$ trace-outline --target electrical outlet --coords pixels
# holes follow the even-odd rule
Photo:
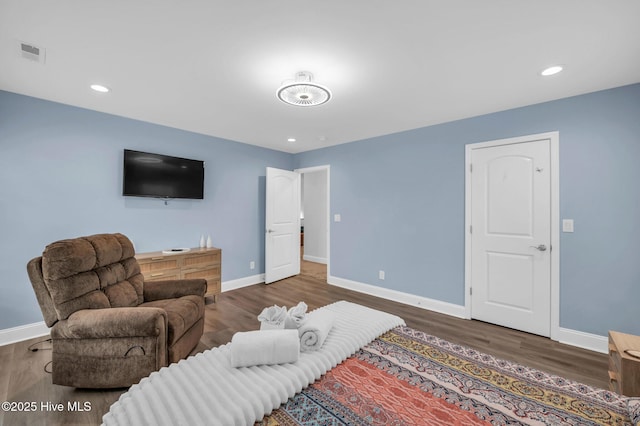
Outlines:
[[[385,278],[385,271],[381,270],[379,272],[379,278],[380,280],[384,280]]]
[[[255,261],[250,261],[249,266],[251,270],[255,269]]]

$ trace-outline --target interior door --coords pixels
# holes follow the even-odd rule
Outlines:
[[[267,167],[266,172],[265,251],[265,283],[271,283],[300,273],[300,173]]]
[[[551,215],[550,140],[544,139],[511,144],[485,147],[471,150],[471,312],[473,318],[545,336],[550,336],[551,310]]]

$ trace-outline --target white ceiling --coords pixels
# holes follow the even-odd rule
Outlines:
[[[0,89],[8,91],[287,152],[294,153],[609,88],[640,82],[640,0],[323,0],[319,1],[297,0],[0,0]],[[333,97],[329,103],[315,107],[300,108],[281,103],[274,94],[281,83],[303,70],[313,72],[316,82],[330,87]],[[22,58],[18,50],[21,41],[47,49],[44,65]],[[566,71],[545,79],[538,74],[544,67],[562,63]],[[102,95],[89,89],[91,83],[102,83],[112,90]]]

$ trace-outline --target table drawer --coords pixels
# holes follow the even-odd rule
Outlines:
[[[173,269],[171,270],[160,270],[153,272],[148,272],[143,274],[145,281],[157,281],[164,280],[181,279],[181,271],[178,269]]]
[[[156,272],[157,271],[163,271],[167,270],[180,269],[181,265],[180,258],[166,258],[161,257],[157,258],[146,259],[138,262],[140,266],[140,269],[143,274]]]
[[[214,252],[216,253],[211,253],[195,254],[185,257],[183,263],[183,268],[188,268],[219,264],[221,259],[220,252]]]

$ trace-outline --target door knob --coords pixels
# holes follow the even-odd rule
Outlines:
[[[529,247],[534,248],[540,251],[546,251],[547,249],[546,245],[542,244],[541,244],[537,246],[531,246]]]
[[[268,233],[272,233],[275,232],[271,229],[268,229],[267,231]]]

